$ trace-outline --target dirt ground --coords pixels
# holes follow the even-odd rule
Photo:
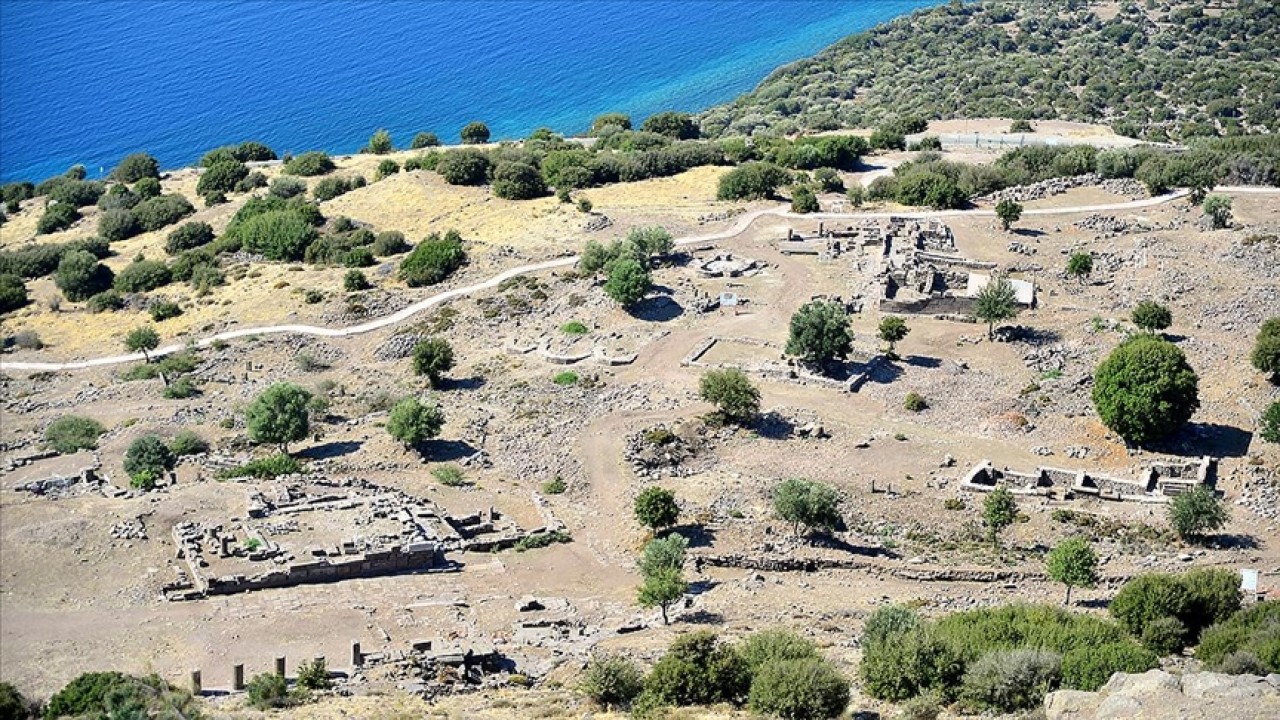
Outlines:
[[[160,601],[160,586],[172,577],[174,523],[241,515],[246,487],[211,480],[201,458],[183,461],[177,487],[111,500],[96,493],[46,499],[15,488],[57,470],[58,458],[0,473],[0,676],[30,694],[45,695],[87,670],[155,671],[177,683],[200,667],[206,687],[228,688],[233,662],[264,673],[277,655],[294,661],[321,655],[340,669],[354,639],[368,652],[406,647],[420,637],[491,641],[541,683],[536,716],[519,693],[489,693],[432,705],[429,717],[578,717],[584,709],[554,684],[568,683],[589,653],[606,648],[650,661],[679,633],[708,626],[729,637],[780,624],[812,637],[834,661],[853,671],[862,618],[886,602],[914,602],[930,614],[1016,600],[1059,602],[1063,590],[1041,577],[1046,549],[1078,529],[1051,519],[1053,509],[1069,508],[1111,519],[1120,530],[1097,537],[1105,583],[1076,593],[1084,610],[1100,613],[1122,579],[1139,571],[1205,565],[1260,568],[1269,587],[1280,585],[1280,522],[1256,510],[1280,488],[1280,450],[1254,437],[1257,414],[1280,393],[1246,365],[1257,325],[1280,312],[1280,245],[1251,239],[1280,229],[1280,205],[1272,195],[1235,196],[1236,229],[1208,232],[1195,226],[1199,213],[1183,200],[1115,217],[1131,227],[1113,235],[1075,226],[1085,215],[1023,218],[1013,234],[1000,232],[991,218],[949,218],[960,251],[1037,282],[1040,303],[1010,323],[1030,330],[1013,342],[989,342],[980,325],[913,316],[898,360],[852,395],[810,385],[758,380],[764,411],[783,421],[817,421],[831,438],[802,438],[768,429],[706,429],[707,444],[679,475],[640,478],[625,457],[629,439],[659,423],[698,423],[710,408],[696,398],[699,370],[680,361],[709,335],[785,343],[790,314],[815,294],[854,296],[868,285],[849,254],[829,262],[780,254],[774,245],[788,221],[767,215],[715,249],[764,261],[766,269],[751,278],[705,279],[681,261],[655,271],[656,293],[631,313],[612,305],[593,280],[561,272],[449,304],[406,325],[348,339],[250,338],[202,352],[197,399],[165,400],[158,380],[123,382],[121,367],[36,375],[11,371],[4,380],[3,440],[9,456],[31,452],[48,422],[70,412],[97,418],[108,428],[98,451],[110,482],[123,487],[122,452],[139,435],[194,429],[223,453],[242,454],[243,406],[273,381],[337,387],[323,437],[294,448],[317,472],[365,479],[425,496],[458,513],[494,506],[531,524],[530,494],[558,475],[569,491],[547,497],[574,541],[533,551],[461,556],[461,573],[388,577],[179,602]],[[1213,546],[1192,550],[1169,539],[1160,505],[1021,498],[1022,516],[997,552],[980,538],[980,500],[958,489],[960,476],[982,458],[1024,471],[1041,464],[1131,474],[1153,457],[1221,456],[1220,485],[1233,509],[1231,523]],[[549,200],[516,205],[443,185],[434,174],[401,174],[325,204],[324,210],[417,236],[454,225],[467,237],[474,260],[452,283],[470,284],[505,267],[576,250],[587,236],[577,211]],[[1157,453],[1132,453],[1100,425],[1087,400],[1091,370],[1123,336],[1130,307],[1148,297],[1171,305],[1174,337],[1200,375],[1202,407],[1186,430]],[[651,481],[676,491],[693,554],[860,560],[868,567],[795,573],[704,567],[670,627],[635,606],[635,556],[649,535],[632,518],[631,499]],[[266,264],[161,327],[166,340],[282,317],[318,322],[338,311],[340,271]],[[427,393],[405,359],[383,359],[380,350],[405,329],[446,336],[459,355],[449,383],[432,393],[448,415],[443,434],[419,456],[389,438],[375,397]],[[587,191],[598,211],[615,220],[600,238],[622,235],[630,225],[660,222],[679,235],[728,227],[724,221],[699,226],[698,216],[726,209],[713,201],[716,168],[672,178]],[[118,352],[118,336],[141,321],[139,313],[92,316],[37,307],[7,318],[5,332],[36,327],[51,347],[22,359],[66,359]],[[771,513],[770,491],[782,479],[799,475],[839,487],[848,530],[828,547],[799,542]],[[516,600],[527,595],[567,599],[585,631],[580,638],[526,647],[515,638]],[[545,338],[568,346],[559,328],[574,320],[591,330],[571,345],[638,352],[634,364],[557,366],[534,353],[513,355],[504,346]],[[417,701],[397,696],[394,701],[352,699],[292,713],[297,717],[419,717]],[[943,568],[1012,570],[1026,574],[1017,583],[908,581],[897,572]],[[464,469],[470,487],[443,488],[429,472],[479,451],[490,461]],[[740,312],[696,312],[691,300],[729,289],[750,300]],[[336,293],[316,307],[265,290],[279,279]],[[1064,276],[1065,254],[1082,248],[1095,254],[1095,272],[1084,285]],[[875,352],[876,304],[851,318],[858,350]],[[140,252],[160,256],[163,231],[122,243],[116,266]],[[1052,200],[1059,206],[1120,200],[1087,187]],[[111,527],[136,517],[145,524],[148,539],[112,540]],[[31,210],[0,230],[0,245],[13,247]],[[234,204],[196,214],[219,229],[234,211]],[[902,406],[908,391],[925,396],[929,409],[913,414]],[[439,290],[408,291],[386,280],[389,297],[416,299]],[[294,360],[304,352],[329,367],[304,373]],[[565,368],[580,375],[576,386],[551,382]],[[371,171],[357,158],[340,163],[343,172]],[[879,709],[877,702],[855,694],[855,709]],[[191,194],[192,177],[165,181]],[[1035,249],[1031,255],[1009,251],[1013,240]],[[88,234],[78,227],[51,241]],[[54,294],[37,282],[36,298]]]

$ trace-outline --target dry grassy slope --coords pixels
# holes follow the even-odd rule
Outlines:
[[[589,233],[582,228],[587,216],[551,197],[521,203],[494,198],[487,188],[450,187],[433,172],[401,173],[322,204],[326,217],[345,215],[380,230],[400,230],[414,243],[431,231],[457,228],[468,242],[473,264],[460,275],[459,281],[476,281],[512,265],[576,251],[588,237],[612,238],[637,225],[659,223],[679,234],[696,227],[698,215],[714,211],[716,181],[727,168],[705,167],[672,177],[584,191],[594,204],[594,212],[608,216],[615,224],[603,232]],[[321,324],[321,305],[305,305],[300,290],[318,289],[330,296],[341,295],[344,268],[317,268],[301,264],[255,263],[245,276],[229,271],[229,284],[197,299],[185,284],[176,283],[152,293],[181,303],[185,314],[159,324],[164,341],[202,335],[233,323],[243,326],[295,321]],[[118,350],[124,333],[151,320],[145,312],[129,311],[96,315],[88,323],[82,304],[62,301],[60,312],[50,312],[50,302],[62,299],[50,277],[28,283],[34,305],[5,317],[5,333],[34,329],[49,347],[42,355],[66,359],[94,356]],[[11,249],[35,242],[60,243],[95,235],[98,211],[92,207],[84,209],[85,219],[66,231],[38,237],[33,232],[44,201],[31,202],[0,229],[0,248]],[[141,253],[150,258],[167,258],[162,247],[171,227],[113,244],[116,255],[104,261],[117,273]],[[198,210],[189,220],[208,222],[219,234],[248,196],[236,194],[228,204]],[[164,193],[179,192],[201,205],[195,193],[198,171],[186,169],[171,173],[162,183]],[[362,175],[371,180],[381,156],[336,157],[338,175]],[[432,289],[411,289],[372,268],[366,273],[377,286],[410,294],[415,298],[432,294]],[[280,175],[278,166],[262,170],[270,179]],[[411,152],[390,155],[401,163]],[[320,178],[310,178],[312,188]]]

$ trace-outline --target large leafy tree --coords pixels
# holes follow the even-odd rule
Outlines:
[[[1015,201],[1006,199],[999,202],[995,208],[995,212],[1001,224],[1003,230],[1008,231],[1017,220],[1022,216],[1023,206],[1019,203]]]
[[[640,261],[627,257],[613,262],[609,268],[609,275],[604,285],[604,290],[607,295],[621,306],[628,307],[640,301],[648,292],[652,285],[652,280],[648,269]]]
[[[992,339],[994,335],[994,328],[996,323],[1014,318],[1018,313],[1018,308],[1015,291],[1011,282],[1003,276],[994,277],[979,292],[975,300],[974,313],[977,318],[988,323],[988,338]]]
[[[790,335],[785,349],[788,354],[800,356],[806,361],[824,366],[834,360],[847,357],[852,345],[852,335],[849,328],[846,309],[837,302],[814,300],[802,306],[790,319]]]
[[[740,369],[732,368],[710,370],[701,377],[699,385],[699,392],[702,399],[717,405],[719,414],[726,420],[739,423],[749,422],[759,412],[760,392]]]
[[[1127,340],[1119,346],[1100,364],[1095,373],[1092,397],[1100,418],[1105,425],[1129,442],[1142,445],[1164,438],[1185,424],[1199,407],[1198,378],[1182,351],[1170,342],[1148,335],[1140,335]]]
[[[1066,539],[1050,552],[1046,564],[1050,578],[1067,586],[1065,604],[1070,605],[1072,587],[1092,587],[1098,580],[1097,568],[1098,558],[1087,540],[1080,537]]]
[[[889,343],[889,354],[892,358],[896,354],[896,343],[902,340],[909,334],[910,330],[903,318],[896,316],[885,316],[879,324],[877,334],[878,338]]]
[[[679,507],[673,493],[667,489],[656,486],[650,486],[641,491],[634,501],[634,513],[636,518],[642,525],[656,530],[671,526],[675,523],[679,515]]]
[[[1191,541],[1197,540],[1209,532],[1217,530],[1225,526],[1229,519],[1229,512],[1213,490],[1200,484],[1191,490],[1175,496],[1169,507],[1169,518],[1171,526],[1180,538]]]
[[[292,383],[282,382],[271,386],[254,400],[245,411],[249,438],[254,442],[277,444],[283,453],[288,454],[288,444],[305,438],[309,430],[309,416],[312,393]]]
[[[1256,369],[1271,376],[1273,381],[1280,380],[1280,317],[1273,317],[1265,321],[1260,328],[1251,356],[1251,363]]]
[[[799,535],[802,529],[807,531],[818,530],[830,531],[838,528],[842,522],[839,511],[839,499],[835,490],[829,486],[822,483],[794,477],[785,481],[776,487],[773,494],[775,511],[780,518],[793,524],[793,533]]]
[[[415,397],[407,397],[396,404],[389,413],[387,428],[388,433],[409,448],[419,445],[428,439],[438,436],[444,422],[444,415],[438,404],[431,402],[424,403]]]
[[[158,348],[160,338],[155,329],[149,326],[141,326],[130,331],[125,337],[124,344],[127,350],[131,352],[142,352],[145,361],[150,362],[149,352]]]
[[[443,378],[445,373],[453,367],[455,362],[454,353],[450,344],[444,338],[430,337],[419,341],[413,348],[412,365],[415,374],[425,375],[432,386],[438,386]]]
[[[638,601],[642,608],[660,607],[664,625],[669,624],[668,607],[682,597],[688,588],[680,570],[668,567],[664,567],[644,575],[643,582],[638,591]]]

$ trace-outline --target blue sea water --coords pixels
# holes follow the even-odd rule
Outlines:
[[[406,146],[414,133],[429,129],[449,143],[468,120],[485,120],[497,139],[520,137],[543,125],[567,133],[583,132],[594,115],[609,111],[629,112],[636,120],[663,109],[694,111],[728,100],[754,86],[778,65],[812,54],[841,37],[939,0],[423,0],[252,0],[239,2],[207,0],[0,0],[0,180],[42,179],[82,162],[94,177],[130,152],[148,150],[168,169],[194,163],[208,148],[249,139],[263,141],[280,152],[323,149],[333,153],[355,152],[377,128],[388,128],[397,144]]]

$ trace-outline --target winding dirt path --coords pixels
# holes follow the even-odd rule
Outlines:
[[[398,324],[427,309],[453,299],[496,287],[504,281],[518,276],[575,265],[579,257],[574,255],[508,269],[482,282],[445,291],[419,301],[396,312],[362,324],[339,328],[295,324],[243,328],[215,334],[194,342],[195,347],[206,347],[216,342],[256,335],[285,334],[301,334],[325,337],[347,337],[371,332]],[[790,219],[825,219],[848,220],[896,217],[915,219],[959,217],[994,217],[994,211],[981,209],[901,212],[831,213],[794,214],[780,207],[758,209],[744,214],[729,228],[718,232],[676,239],[676,245],[691,245],[732,239],[742,234],[753,222],[766,215]],[[1135,201],[1084,206],[1024,210],[1023,215],[1031,217],[1131,210],[1155,206],[1179,199],[1189,194],[1188,190],[1178,190],[1167,194]],[[145,360],[141,352],[68,362],[0,362],[0,370],[43,371],[78,370]],[[1280,193],[1280,188],[1232,186],[1214,188],[1216,192],[1262,194]],[[152,350],[151,357],[157,357],[181,351],[186,345],[173,344]]]

